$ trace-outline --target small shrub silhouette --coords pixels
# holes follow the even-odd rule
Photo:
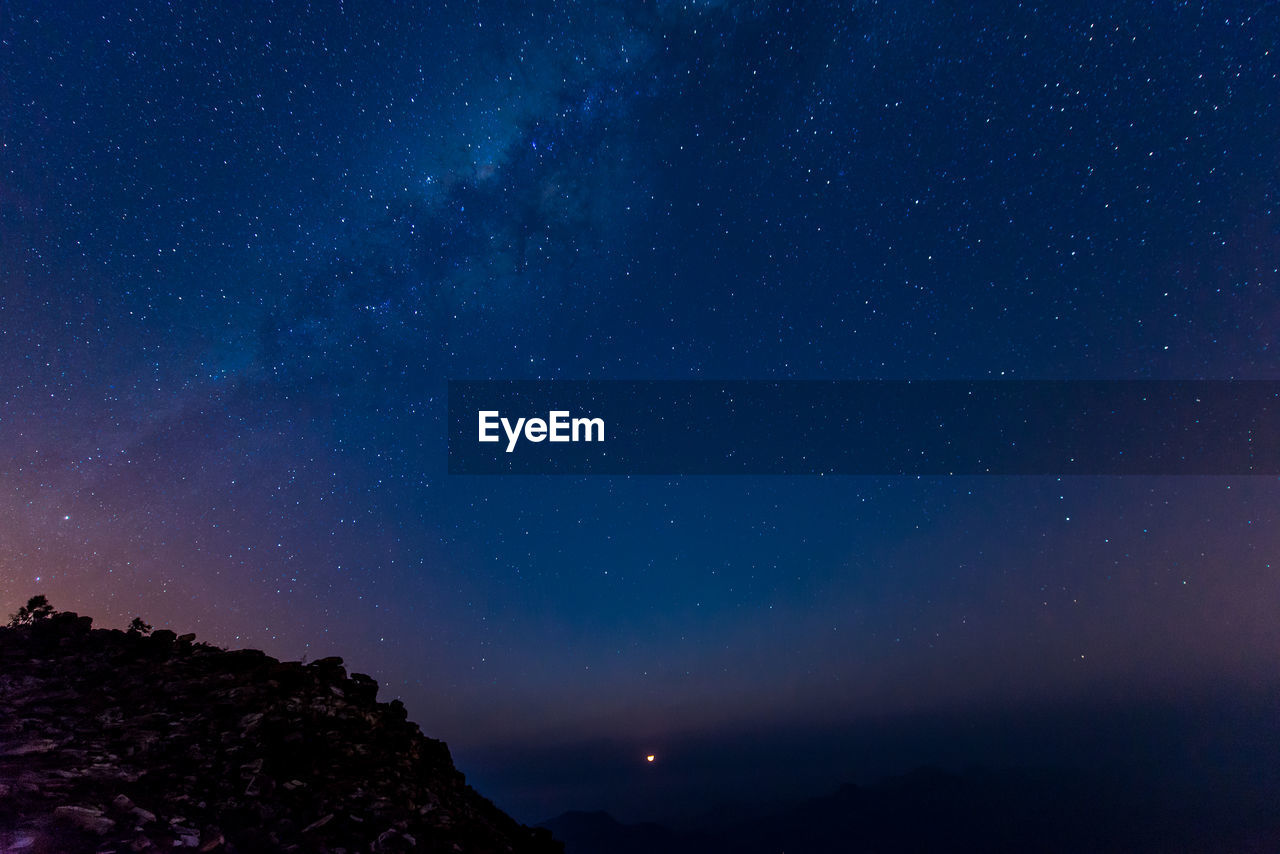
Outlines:
[[[54,609],[48,601],[46,595],[37,595],[30,598],[26,605],[21,607],[18,612],[10,616],[9,626],[13,627],[25,625],[32,625],[48,618],[54,613]]]

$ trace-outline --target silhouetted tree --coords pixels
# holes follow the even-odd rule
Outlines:
[[[25,606],[21,607],[18,612],[10,616],[9,626],[14,627],[24,625],[30,625],[46,619],[54,613],[54,609],[49,603],[45,595],[37,595],[30,598]]]
[[[147,635],[151,632],[153,627],[149,624],[143,621],[140,616],[135,616],[128,626],[128,633],[132,635],[138,635],[143,636]]]

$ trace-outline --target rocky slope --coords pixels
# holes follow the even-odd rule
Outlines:
[[[89,618],[61,612],[28,626],[0,628],[0,852],[135,852],[188,848],[208,852],[559,852],[548,831],[522,827],[466,785],[443,742],[424,737],[399,702],[376,703],[377,684],[364,674],[346,674],[341,658],[329,658],[306,664],[278,661],[257,650],[226,651],[165,630],[144,634],[92,629]]]

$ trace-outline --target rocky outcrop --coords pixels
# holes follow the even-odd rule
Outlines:
[[[206,852],[532,852],[560,851],[548,832],[522,827],[466,785],[443,742],[424,737],[399,702],[377,703],[377,682],[359,673],[348,675],[340,658],[327,658],[307,664],[278,661],[257,650],[223,650],[162,629],[149,635],[92,629],[89,619],[62,612],[28,626],[0,628],[0,852],[133,852],[190,849]]]

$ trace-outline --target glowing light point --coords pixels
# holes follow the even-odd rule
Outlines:
[[[646,761],[650,763],[654,762],[656,757],[652,754],[650,754],[646,756]]]

